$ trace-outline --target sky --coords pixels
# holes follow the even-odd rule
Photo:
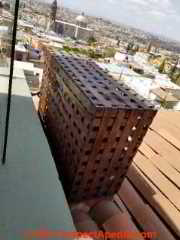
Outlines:
[[[104,17],[106,18],[120,23],[127,24],[140,29],[157,34],[160,34],[166,37],[180,41],[180,30],[179,32],[180,24],[180,0],[58,0],[58,4],[67,7],[81,11],[85,12],[87,14],[100,17]],[[48,2],[52,2],[52,0],[47,0]]]

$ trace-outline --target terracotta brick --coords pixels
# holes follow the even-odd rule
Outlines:
[[[39,111],[47,131],[55,158],[55,160],[67,197],[70,202],[79,202],[92,199],[92,198],[111,197],[118,191],[125,177],[139,146],[142,141],[144,136],[156,113],[152,106],[125,85],[119,84],[112,78],[105,73],[96,63],[78,56],[62,52],[58,54],[49,48],[44,47],[44,55],[45,59],[44,70],[39,107]]]
[[[129,216],[125,213],[120,213],[116,215],[107,220],[103,225],[103,229],[104,228],[106,232],[113,232],[118,233],[118,232],[123,233],[127,232],[129,235],[128,234],[128,239],[141,240],[145,239],[140,235],[136,237],[134,236],[130,237],[130,233],[139,233],[139,231]],[[121,238],[110,238],[113,239],[127,239],[127,237]]]

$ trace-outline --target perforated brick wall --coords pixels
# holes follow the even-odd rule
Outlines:
[[[110,196],[118,191],[136,152],[144,137],[156,113],[153,106],[151,105],[123,84],[119,84],[109,76],[93,62],[87,59],[83,59],[75,55],[63,53],[56,53],[48,49],[44,49],[45,58],[43,82],[42,84],[39,111],[51,140],[54,150],[56,163],[58,167],[60,176],[63,176],[65,192],[71,201],[79,201],[96,197],[106,196]]]

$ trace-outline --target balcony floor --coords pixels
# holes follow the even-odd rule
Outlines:
[[[7,153],[7,161],[5,166],[0,165],[0,239],[13,240],[24,239],[23,234],[27,231],[44,229],[48,230],[63,231],[75,231],[75,229],[64,193],[61,185],[59,181],[58,176],[49,147],[33,104],[31,95],[24,77],[22,71],[15,71],[15,76],[13,82],[13,91],[9,135]],[[5,103],[8,78],[4,76],[8,73],[5,69],[1,69],[3,74],[0,77],[0,94],[1,108]]]
[[[72,209],[78,209],[88,213],[91,218],[91,210],[93,210],[93,217],[95,214],[98,221],[103,221],[99,226],[104,229],[104,231],[114,232],[116,230],[125,231],[153,232],[157,233],[157,237],[152,239],[167,240],[174,240],[180,238],[180,112],[166,111],[162,111],[157,114],[136,155],[131,166],[130,167],[127,176],[118,192],[110,202],[106,204],[102,202],[97,204],[97,199],[95,199],[90,202],[85,202],[72,206]],[[75,222],[78,230],[84,226],[86,222]],[[118,207],[116,212],[113,212],[110,204],[113,204]],[[91,230],[91,225],[86,224],[86,231]],[[108,217],[105,221],[102,219],[106,216]],[[133,236],[131,239],[136,239]]]

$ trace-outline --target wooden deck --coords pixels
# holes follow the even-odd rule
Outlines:
[[[116,231],[113,229],[118,229],[118,231],[133,231],[135,230],[149,232],[157,232],[157,240],[172,240],[180,237],[180,112],[174,112],[164,111],[158,113],[153,122],[139,149],[139,150],[128,172],[128,174],[119,191],[114,197],[113,201],[118,208],[117,212],[112,214],[113,216],[106,220],[104,224],[100,227],[106,231]],[[79,203],[76,207],[88,213],[96,201],[92,199],[92,203]],[[87,221],[82,223],[83,227],[86,231],[92,230],[92,223]],[[106,207],[103,211],[107,211],[107,216],[109,211]]]
[[[134,223],[140,230],[157,232],[158,236],[158,239],[177,239],[180,235],[180,112],[159,112],[139,149],[138,153],[135,158],[133,163],[129,169],[127,177],[123,183],[121,188],[118,193],[114,197],[114,201],[120,208],[124,212],[126,212]]]

